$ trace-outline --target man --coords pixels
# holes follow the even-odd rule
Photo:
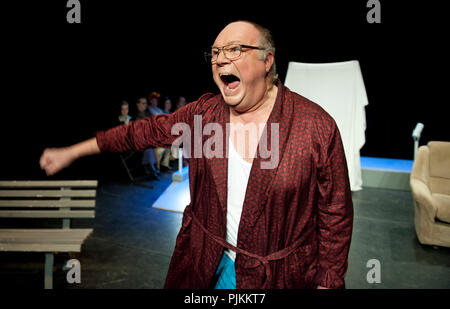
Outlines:
[[[171,134],[171,128],[178,123],[186,123],[192,128],[197,123],[194,115],[200,115],[203,128],[213,123],[219,124],[228,133],[222,135],[226,156],[206,157],[191,157],[189,169],[191,203],[186,207],[165,284],[165,288],[223,288],[342,288],[347,267],[347,258],[350,245],[353,217],[353,209],[344,153],[338,129],[333,119],[320,107],[283,86],[277,77],[274,59],[275,50],[269,31],[257,24],[240,21],[227,25],[217,37],[208,55],[214,80],[220,90],[221,95],[208,94],[170,115],[157,115],[143,121],[97,133],[96,138],[62,149],[45,150],[40,165],[49,174],[53,174],[80,156],[107,151],[125,151],[131,148],[141,149],[150,146],[169,147],[176,137]],[[262,168],[264,161],[259,147],[268,141],[278,156],[274,166]],[[237,129],[248,124],[266,124],[267,130],[258,130],[236,144],[236,138],[243,134]],[[272,131],[269,127],[280,128]]]
[[[148,108],[148,103],[146,98],[145,97],[141,97],[137,100],[136,105],[136,112],[135,119],[138,120],[142,120],[151,116],[152,116]]]
[[[149,95],[150,104],[148,109],[151,115],[155,115],[164,113],[162,109],[158,107],[158,99],[160,95],[157,93],[154,92],[150,94]]]

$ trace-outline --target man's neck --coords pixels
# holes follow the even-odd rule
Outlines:
[[[262,99],[254,105],[250,110],[243,113],[240,113],[230,107],[230,112],[231,122],[237,122],[248,123],[253,122],[257,123],[266,122],[272,110],[276,100],[278,89],[278,87],[272,83],[270,83]]]

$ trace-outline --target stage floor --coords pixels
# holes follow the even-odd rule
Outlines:
[[[54,289],[91,288],[163,288],[175,241],[181,224],[182,214],[153,208],[152,205],[172,182],[171,174],[163,174],[160,181],[147,182],[155,186],[154,190],[122,182],[103,182],[99,184],[95,220],[74,221],[74,227],[94,226],[94,232],[84,244],[82,253],[77,256],[81,264],[81,284],[68,284],[61,266],[70,258],[64,254],[57,254],[55,260],[57,267],[54,278]],[[415,234],[413,205],[410,192],[383,189],[366,188],[352,194],[355,212],[353,236],[349,257],[349,266],[346,279],[347,288],[353,289],[390,288],[450,288],[450,248],[442,248],[438,250],[419,244]],[[44,254],[6,253],[0,252],[0,286],[11,288],[42,288]],[[371,259],[378,259],[381,264],[381,284],[369,284],[366,279],[368,269],[365,264]]]

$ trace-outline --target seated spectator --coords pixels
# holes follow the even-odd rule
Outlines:
[[[149,148],[145,150],[144,149],[141,163],[143,167],[145,172],[149,177],[151,179],[155,180],[159,180],[159,177],[157,176],[158,172],[155,168],[157,164],[155,153],[153,148]],[[151,116],[151,115],[148,109],[147,99],[144,97],[140,97],[136,103],[137,112],[135,118],[137,120],[142,120],[146,118]]]
[[[186,100],[183,96],[179,96],[176,103],[175,111],[176,111],[182,107],[186,105]]]
[[[169,97],[165,97],[163,107],[163,112],[167,114],[171,114],[173,112],[172,109],[172,102],[170,98]],[[178,159],[170,154],[169,162],[169,166],[175,169],[177,169],[178,163]]]
[[[127,101],[122,101],[121,106],[121,110],[120,114],[118,118],[119,124],[128,124],[132,119],[132,117],[128,115],[129,111],[129,105]]]
[[[150,105],[148,108],[149,111],[151,115],[163,114],[164,113],[163,110],[158,107],[158,100],[160,96],[160,94],[155,92],[151,92],[153,93],[149,94]]]
[[[164,101],[163,108],[163,113],[170,114],[172,113],[172,105],[171,101],[169,97],[166,97]]]
[[[151,116],[152,115],[148,109],[148,105],[147,100],[145,97],[140,97],[136,103],[137,113],[136,111],[135,119],[137,120],[141,120]]]
[[[170,149],[159,147],[154,149],[154,153],[156,161],[156,171],[170,171],[174,169],[170,165]],[[165,112],[160,108],[158,106],[158,101],[160,94],[153,91],[149,96],[150,101],[150,105],[148,109],[151,115],[163,114]]]

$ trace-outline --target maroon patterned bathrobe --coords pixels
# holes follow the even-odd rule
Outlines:
[[[279,123],[279,163],[276,169],[261,169],[260,164],[263,158],[259,155],[254,159],[247,187],[238,234],[237,248],[225,242],[226,230],[227,182],[227,157],[207,159],[203,154],[201,158],[191,158],[189,168],[191,204],[186,207],[165,284],[165,288],[209,288],[225,246],[237,252],[235,263],[237,288],[314,288],[318,285],[330,288],[343,288],[347,266],[353,219],[353,208],[345,158],[340,135],[334,120],[318,105],[293,92],[279,82],[276,102],[267,123]],[[164,114],[96,133],[98,145],[101,151],[122,152],[132,150],[141,150],[151,147],[170,147],[176,136],[171,135],[172,124],[184,122],[194,128],[194,115],[202,115],[202,127],[211,122],[220,123],[225,134],[230,118],[229,110],[221,95],[208,94],[170,115]],[[228,137],[223,133],[223,144],[226,152]],[[213,135],[202,136],[203,144]],[[270,142],[271,130],[267,129],[267,137]]]

